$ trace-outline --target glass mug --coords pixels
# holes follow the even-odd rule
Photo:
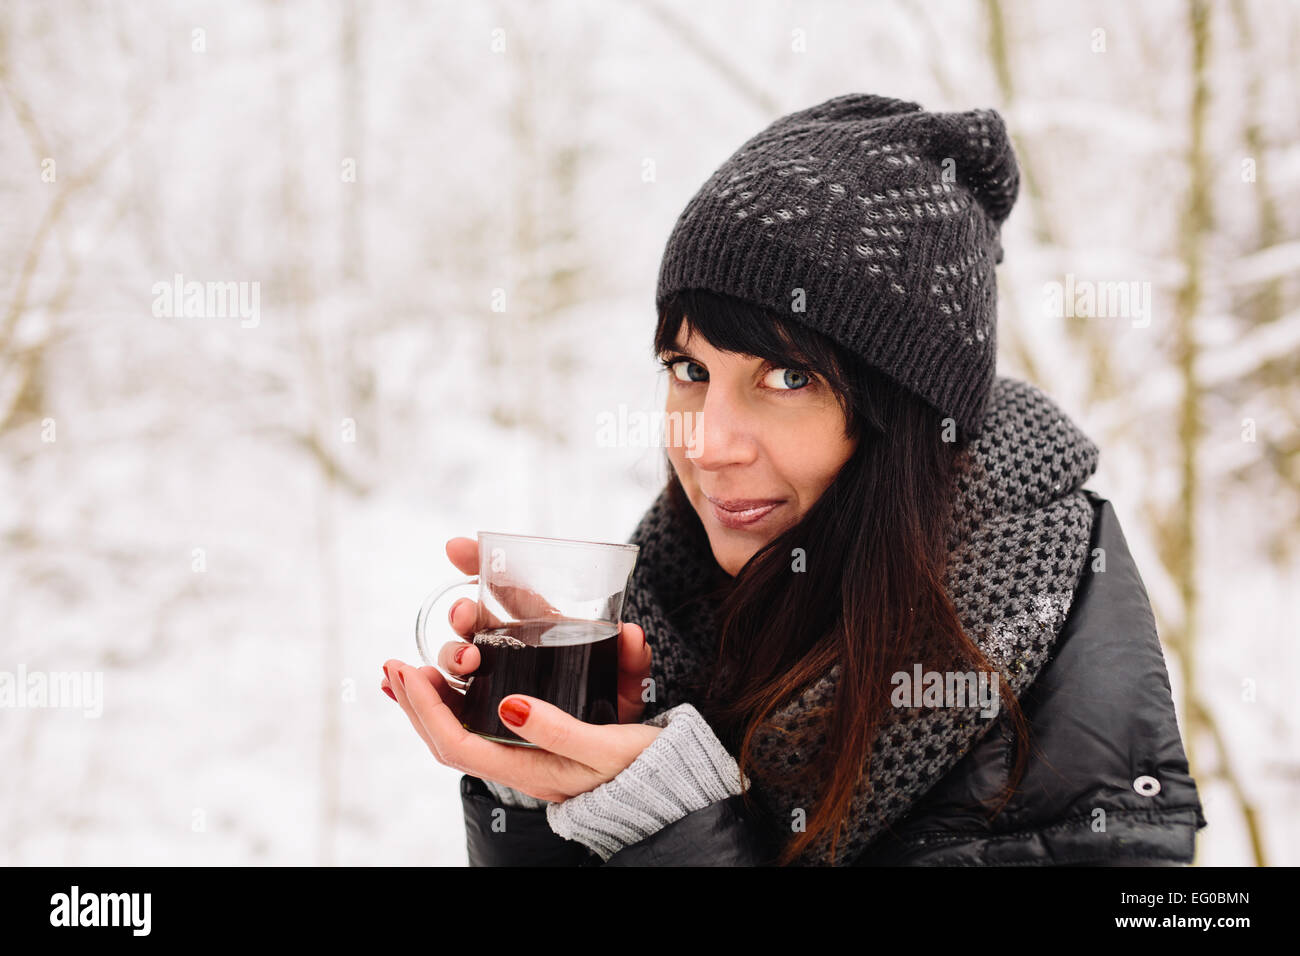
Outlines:
[[[437,667],[436,654],[428,651],[426,626],[432,608],[445,594],[461,586],[477,589],[478,615],[472,639],[480,654],[479,667],[468,677],[460,720],[464,728],[492,741],[535,748],[499,719],[499,701],[514,693],[546,700],[584,722],[596,724],[618,723],[618,642],[624,598],[639,550],[638,546],[496,533],[478,532],[479,574],[438,588],[423,603],[416,621],[416,644],[426,665]]]

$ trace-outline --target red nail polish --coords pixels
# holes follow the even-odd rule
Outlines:
[[[401,671],[399,669],[398,674],[399,680],[404,689],[405,688],[404,677]]]
[[[386,665],[383,665],[383,670],[385,674],[386,679],[387,679],[391,682],[391,675],[388,673]]]
[[[459,648],[458,648],[454,655],[454,660],[457,664],[461,663],[462,657],[466,650],[469,645],[465,645]]]
[[[397,702],[396,698],[390,688],[385,686],[381,686],[381,690],[391,698],[395,702]]]
[[[504,721],[512,726],[522,726],[527,719],[530,711],[529,705],[524,701],[514,698],[504,700],[500,706],[500,715]]]

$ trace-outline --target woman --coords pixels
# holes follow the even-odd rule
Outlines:
[[[1109,504],[1081,486],[1096,469],[1097,449],[1040,389],[996,375],[995,264],[1001,260],[1000,229],[1018,193],[1018,168],[1000,116],[989,110],[930,114],[912,102],[848,94],[782,118],[743,145],[701,188],[676,223],[660,270],[655,348],[670,377],[668,409],[694,423],[686,441],[669,448],[670,481],[629,539],[642,548],[628,594],[620,652],[620,725],[588,726],[541,701],[516,695],[502,702],[501,716],[541,750],[496,745],[466,733],[456,720],[457,690],[436,670],[388,662],[384,685],[441,762],[460,768],[471,864],[661,864],[1096,863],[1190,862],[1203,814],[1178,735],[1166,673],[1145,593]],[[444,646],[439,663],[456,680],[473,674],[478,651],[461,640]],[[474,633],[474,602],[453,606],[450,622],[462,638]],[[455,538],[447,548],[453,564],[474,571],[474,542]]]

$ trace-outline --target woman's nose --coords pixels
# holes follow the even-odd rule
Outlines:
[[[754,460],[757,446],[755,429],[758,425],[736,402],[729,400],[721,390],[710,388],[702,409],[694,416],[686,450],[686,456],[698,466],[707,470]]]

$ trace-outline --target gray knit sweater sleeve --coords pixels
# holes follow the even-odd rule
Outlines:
[[[621,849],[645,839],[659,830],[694,811],[743,792],[751,782],[740,775],[738,765],[696,709],[685,702],[644,722],[664,729],[647,748],[620,774],[590,791],[555,804],[542,801],[491,781],[483,781],[498,800],[507,806],[545,807],[550,828],[559,836],[582,843],[606,861]]]

